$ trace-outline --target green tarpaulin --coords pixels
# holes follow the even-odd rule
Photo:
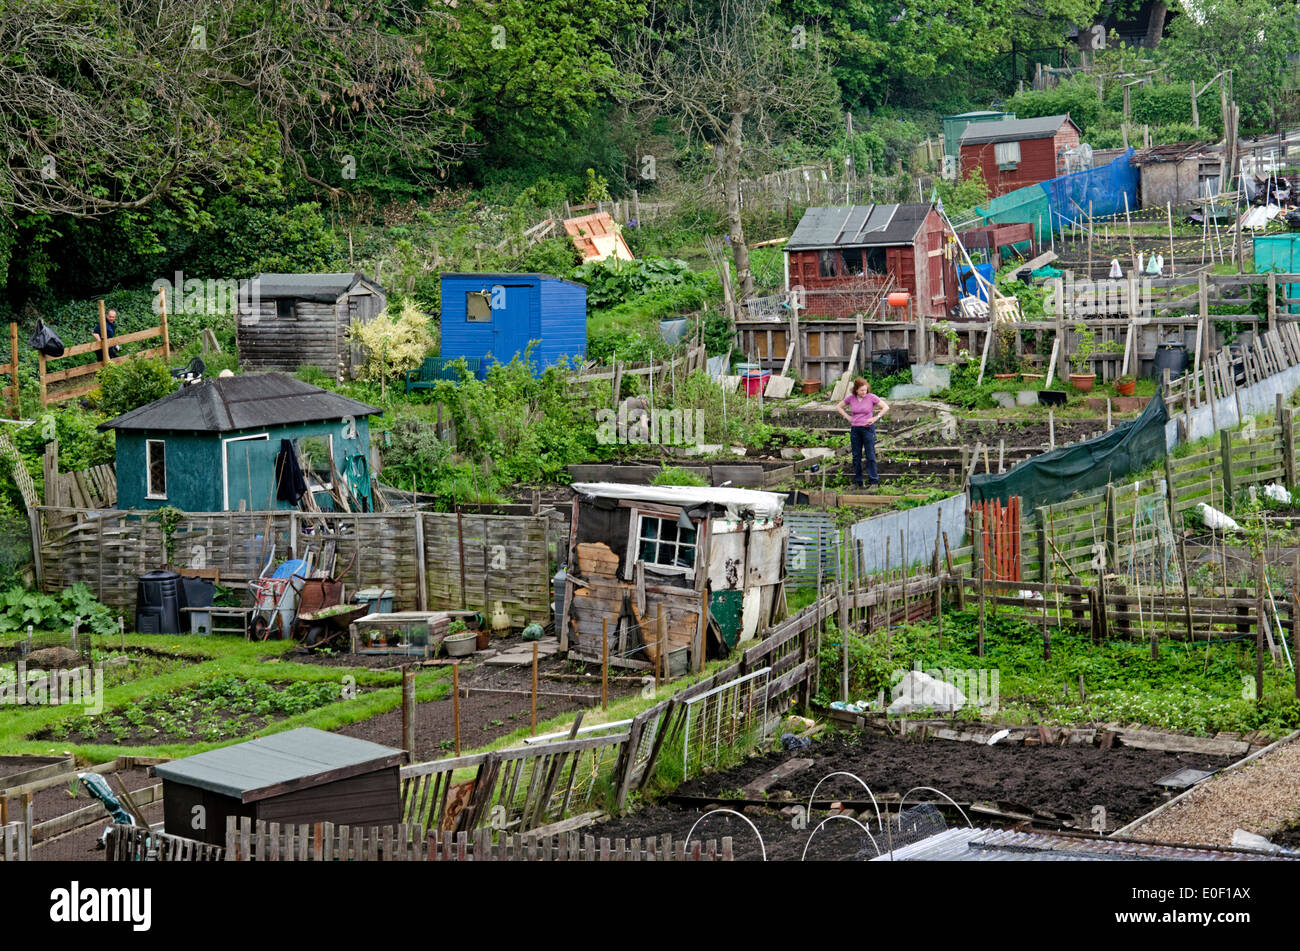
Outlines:
[[[1263,236],[1255,236],[1253,240],[1253,253],[1256,270],[1261,273],[1270,271],[1291,274],[1300,273],[1300,234],[1287,233]],[[1287,298],[1300,297],[1300,284],[1292,283],[1287,285],[1284,293]],[[1300,312],[1300,305],[1288,305],[1288,312],[1293,313]]]
[[[985,474],[971,476],[970,497],[972,503],[995,499],[1006,502],[1013,496],[1020,496],[1022,509],[1027,512],[1036,507],[1064,500],[1077,493],[1099,488],[1147,468],[1162,459],[1166,452],[1165,425],[1169,417],[1161,396],[1157,393],[1137,419],[1119,426],[1100,437],[1033,457],[1002,474]]]

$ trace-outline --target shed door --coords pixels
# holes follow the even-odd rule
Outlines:
[[[279,446],[278,441],[273,444],[265,433],[256,436],[227,439],[222,442],[224,494],[224,508],[230,512],[242,509],[249,511],[265,511],[276,507],[274,479],[274,458]]]
[[[490,354],[500,363],[509,363],[516,354],[523,355],[530,340],[530,307],[532,296],[537,289],[529,285],[494,285],[491,290],[492,316],[492,343]]]

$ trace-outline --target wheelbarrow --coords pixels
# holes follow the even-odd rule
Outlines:
[[[353,622],[369,613],[370,609],[368,604],[355,605],[351,604],[342,604],[323,608],[315,612],[298,614],[295,624],[295,637],[303,642],[304,647],[314,650],[325,647],[342,635],[348,633]]]
[[[291,636],[298,603],[298,590],[292,582],[295,578],[306,579],[311,569],[310,553],[303,559],[289,560],[280,565],[270,577],[265,576],[274,557],[274,547],[259,579],[248,583],[254,598],[254,605],[247,636],[252,640],[266,640],[274,634],[280,639]]]

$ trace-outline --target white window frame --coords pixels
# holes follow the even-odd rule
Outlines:
[[[676,518],[651,512],[636,512],[633,522],[634,529],[633,544],[634,559],[629,559],[629,563],[635,560],[660,572],[680,574],[692,581],[699,566],[699,540],[700,526],[698,522],[693,522],[695,541],[687,544],[677,541],[666,543],[659,538],[649,539],[645,537],[644,531],[645,521],[651,519],[676,525]],[[641,557],[641,546],[643,540],[655,542],[657,555],[660,545],[672,544],[676,555],[683,547],[692,548],[695,554],[695,566],[690,568],[673,564],[664,564],[657,561],[646,560]]]
[[[1021,161],[1020,141],[1009,141],[1007,142],[999,142],[994,144],[995,154],[995,161],[1000,169],[1016,169]]]
[[[157,439],[146,439],[146,498],[152,500],[167,500],[167,481],[165,440]],[[161,446],[163,455],[162,459],[163,481],[162,493],[154,492],[153,477],[153,449],[155,445]]]

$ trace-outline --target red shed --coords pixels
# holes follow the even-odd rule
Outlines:
[[[1021,188],[1057,177],[1062,172],[1061,153],[1080,145],[1080,129],[1066,114],[1042,117],[973,124],[967,127],[960,140],[960,163],[963,176],[976,167],[980,170],[993,198]]]
[[[910,292],[915,314],[943,318],[946,303],[944,247],[945,225],[932,204],[917,204],[814,207],[807,209],[786,246],[789,288],[804,287],[807,314],[842,318],[863,312],[868,318],[878,318],[880,296],[893,288]]]

